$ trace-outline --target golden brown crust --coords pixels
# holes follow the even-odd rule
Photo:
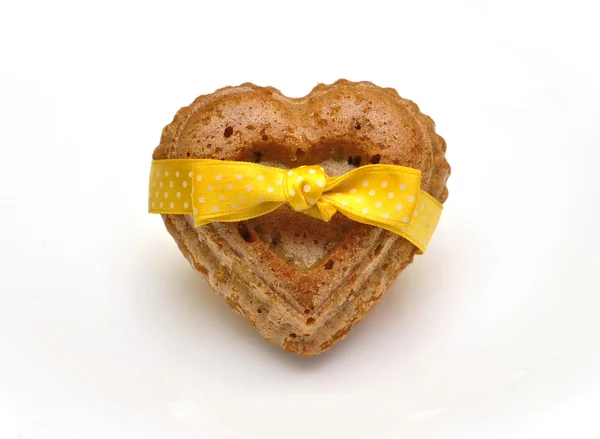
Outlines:
[[[402,269],[412,261],[416,249],[409,242],[391,232],[351,221],[338,213],[331,222],[325,223],[284,207],[267,215],[240,223],[215,223],[194,229],[190,216],[163,215],[167,228],[193,266],[208,277],[210,285],[256,327],[264,338],[305,356],[318,354],[346,335],[354,323],[364,316]],[[445,142],[435,131],[433,120],[421,113],[415,104],[400,97],[395,90],[380,88],[368,82],[355,83],[341,80],[329,86],[320,84],[307,96],[296,99],[285,97],[277,89],[249,84],[221,89],[210,95],[200,96],[189,106],[178,111],[172,123],[165,128],[152,158],[212,158],[230,160],[260,161],[287,167],[321,163],[331,175],[355,164],[373,162],[397,164],[422,170],[422,187],[441,202],[447,199],[446,181],[451,171],[445,159]]]

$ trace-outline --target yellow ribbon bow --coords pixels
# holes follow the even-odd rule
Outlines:
[[[327,222],[338,211],[355,221],[383,228],[403,236],[417,247],[420,253],[424,251],[438,223],[443,205],[420,188],[421,171],[401,166],[380,164],[363,166],[337,177],[328,177],[320,165],[303,166],[289,170],[246,162],[197,159],[153,160],[150,177],[149,212],[167,214],[193,214],[196,227],[215,221],[227,222],[240,221],[266,214],[287,203],[295,210]]]

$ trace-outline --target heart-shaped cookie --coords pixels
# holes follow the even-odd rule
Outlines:
[[[192,266],[206,276],[213,289],[224,297],[233,309],[247,318],[266,340],[303,355],[315,355],[329,348],[348,333],[353,325],[363,318],[397,276],[413,259],[417,248],[404,238],[381,228],[356,222],[338,213],[328,223],[298,212],[285,205],[270,213],[238,223],[215,222],[195,228],[193,215],[162,215],[167,228]],[[376,86],[368,82],[355,83],[341,80],[331,85],[319,85],[306,97],[294,99],[283,96],[277,89],[249,84],[221,89],[212,94],[198,97],[190,106],[182,108],[163,131],[160,144],[154,152],[153,159],[213,159],[254,162],[284,168],[320,164],[329,176],[340,175],[360,165],[377,163],[400,165],[421,170],[421,188],[442,203],[447,199],[446,181],[451,171],[445,157],[445,141],[435,133],[433,120],[421,113],[415,104],[400,97],[395,90]]]

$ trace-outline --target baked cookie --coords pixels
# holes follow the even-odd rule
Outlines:
[[[410,238],[379,227],[354,220],[338,212],[327,222],[298,211],[286,203],[266,214],[236,222],[213,222],[197,227],[191,209],[169,214],[168,205],[175,206],[174,202],[161,201],[162,191],[154,191],[156,184],[188,186],[177,171],[177,179],[151,178],[149,203],[161,213],[167,228],[192,266],[206,276],[211,287],[254,326],[265,339],[293,352],[308,356],[319,354],[347,335],[354,324],[362,319],[404,268],[411,263],[418,248]],[[179,109],[172,123],[164,128],[160,143],[152,155],[155,162],[171,159],[208,159],[254,163],[288,170],[307,165],[319,165],[328,176],[339,176],[368,164],[398,165],[420,171],[420,187],[440,208],[448,195],[446,182],[451,170],[445,158],[446,143],[435,131],[432,119],[422,114],[414,103],[400,97],[394,89],[378,87],[371,83],[341,80],[331,85],[319,85],[303,98],[287,98],[276,89],[247,83],[237,87],[227,87],[196,99],[190,106]],[[176,201],[188,208],[178,191]],[[158,210],[157,203],[164,204],[166,210]]]

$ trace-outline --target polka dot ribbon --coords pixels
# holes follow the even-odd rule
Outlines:
[[[240,221],[266,214],[287,203],[295,210],[327,222],[338,211],[353,220],[389,230],[402,236],[414,244],[421,253],[425,250],[440,218],[442,205],[429,194],[420,189],[420,170],[394,165],[368,165],[357,168],[339,177],[328,177],[320,165],[303,166],[289,170],[244,162],[197,159],[157,160],[152,163],[149,192],[149,212],[165,214],[193,214],[196,227],[215,221],[224,222]]]

